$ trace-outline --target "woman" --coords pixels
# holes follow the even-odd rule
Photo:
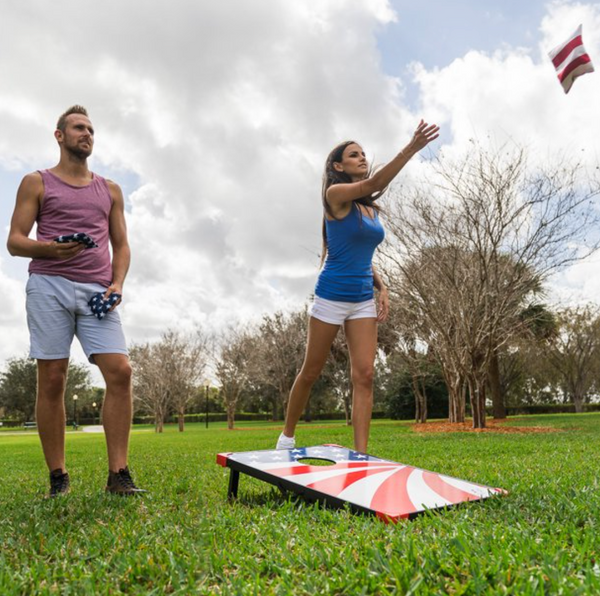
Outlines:
[[[343,325],[350,358],[353,393],[352,419],[355,450],[365,452],[367,447],[373,400],[373,377],[377,340],[377,322],[386,320],[388,312],[388,292],[371,263],[376,246],[384,239],[384,231],[378,216],[379,209],[375,202],[412,156],[438,137],[439,126],[426,124],[422,119],[409,144],[391,161],[372,175],[363,150],[357,143],[351,141],[340,144],[329,154],[325,166],[322,197],[324,209],[323,235],[324,247],[324,263],[316,285],[314,302],[311,306],[307,345],[304,362],[291,390],[284,428],[277,443],[277,449],[293,449],[295,445],[295,428],[308,400],[311,388],[321,373],[338,330]],[[374,299],[374,286],[379,292],[378,309]]]

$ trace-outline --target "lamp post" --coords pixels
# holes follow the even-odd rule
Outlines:
[[[208,380],[205,385],[205,395],[206,409],[205,426],[208,430],[208,426],[209,406],[209,385]]]
[[[73,429],[76,430],[78,426],[77,421],[77,404],[78,396],[79,395],[75,394],[72,396],[73,402]]]
[[[93,402],[92,407],[93,405],[93,409],[94,415],[93,414],[94,419],[94,423],[96,420],[96,413],[97,403],[95,402]]]

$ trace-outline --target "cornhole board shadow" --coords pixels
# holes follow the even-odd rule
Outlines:
[[[267,450],[217,454],[217,464],[230,468],[228,499],[237,498],[240,472],[246,474],[313,501],[319,501],[334,507],[342,507],[348,504],[353,511],[372,514],[386,522],[395,522],[401,519],[409,519],[428,510],[448,508],[467,501],[479,501],[507,491],[478,484],[372,456],[336,445],[321,445],[287,450]],[[302,462],[306,459],[321,460],[324,465],[312,465]]]

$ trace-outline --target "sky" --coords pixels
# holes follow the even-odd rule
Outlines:
[[[430,150],[415,158],[399,176],[409,179],[425,175],[423,165],[433,152],[461,153],[472,138],[516,141],[541,158],[559,152],[580,157],[588,166],[600,162],[599,72],[580,77],[565,96],[546,53],[583,24],[583,42],[600,69],[600,5],[593,2],[552,1],[412,0],[238,0],[106,1],[70,0],[12,2],[4,1],[0,28],[0,226],[6,239],[18,184],[26,173],[56,165],[59,153],[53,134],[57,117],[72,103],[86,105],[97,133],[90,169],[122,185],[133,258],[120,309],[126,335],[130,342],[154,341],[169,328],[187,332],[199,327],[218,331],[230,324],[259,320],[262,315],[301,307],[310,296],[318,273],[321,225],[320,179],[326,154],[341,140],[358,140],[376,163],[386,162],[407,144],[420,118],[440,124],[442,133]],[[0,292],[2,296],[0,361],[27,354],[28,342],[24,301],[28,259],[10,257],[3,241],[0,246]],[[595,301],[600,292],[599,257],[594,256],[557,276],[551,283],[549,301]],[[81,350],[75,341],[72,358],[83,361]]]

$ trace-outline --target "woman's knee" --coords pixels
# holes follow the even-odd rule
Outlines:
[[[317,381],[320,376],[321,372],[321,368],[311,367],[303,367],[298,376],[300,381],[306,384],[312,385]]]
[[[372,387],[374,378],[374,366],[368,365],[369,366],[354,367],[351,374],[352,382],[354,386],[368,387]]]

